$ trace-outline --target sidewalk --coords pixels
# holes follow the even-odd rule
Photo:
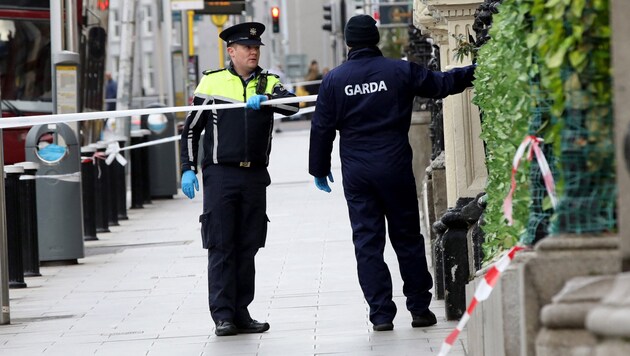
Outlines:
[[[298,355],[436,355],[444,339],[457,323],[445,322],[443,301],[434,300],[431,308],[438,317],[438,326],[414,329],[410,326],[411,317],[406,310],[396,258],[389,244],[386,249],[386,259],[392,273],[395,299],[398,309],[394,331],[374,333],[368,319],[368,310],[358,283],[350,228],[341,182],[340,164],[334,151],[332,193],[328,194],[316,190],[307,171],[309,130],[285,131],[275,135],[270,169],[272,180],[268,193],[269,232],[266,247],[257,254],[257,282],[256,297],[249,311],[255,319],[269,321],[271,330],[263,334],[216,337],[207,306],[206,251],[201,248],[198,218],[202,208],[200,191],[192,202],[181,194],[170,200],[157,200],[141,209],[128,211],[129,220],[123,221],[109,233],[98,234],[99,241],[85,242],[86,255],[77,265],[40,268],[42,276],[26,278],[28,288],[10,290],[11,325],[0,325],[0,355],[248,355]],[[464,343],[459,339],[449,355],[465,356]]]

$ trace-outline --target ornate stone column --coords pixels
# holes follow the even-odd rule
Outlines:
[[[479,137],[481,129],[478,106],[471,104],[474,90],[468,89],[461,94],[452,95],[444,99],[444,148],[446,155],[446,164],[447,200],[449,206],[454,206],[458,198],[465,197],[474,197],[484,189],[486,183],[487,175],[483,142]],[[465,39],[475,34],[472,28],[475,11],[482,1],[476,0],[416,0],[414,11],[414,23],[417,27],[422,28],[429,32],[440,48],[440,56],[442,71],[470,64],[470,57],[459,63],[452,58],[458,43],[453,36],[463,35]]]
[[[630,53],[630,24],[627,20],[627,15],[630,11],[630,2],[623,0],[611,0],[610,5],[612,37],[612,57],[614,85],[614,117],[616,137],[617,182],[618,188],[618,222],[620,242],[620,254],[621,266],[623,273],[617,275],[613,289],[588,315],[586,321],[586,328],[599,337],[594,355],[598,356],[609,355],[630,355],[630,205],[626,199],[630,193],[630,90],[628,86],[630,82],[630,67],[626,61]]]

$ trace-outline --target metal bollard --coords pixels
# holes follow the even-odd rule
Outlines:
[[[110,232],[109,225],[109,198],[108,200],[109,191],[108,174],[104,157],[106,146],[103,142],[99,142],[95,146],[97,150],[97,154],[102,156],[96,160],[97,173],[95,190],[96,224],[97,233],[102,232]]]
[[[116,176],[117,166],[121,166],[115,158],[109,165],[105,164],[104,166],[107,171],[109,190],[108,198],[109,200],[108,204],[109,208],[108,215],[109,222],[109,226],[119,226],[118,215],[118,180]]]
[[[467,230],[463,228],[449,228],[442,237],[443,256],[444,284],[444,298],[447,320],[459,320],[463,315],[466,310],[465,287],[468,281],[469,272],[468,267],[467,239],[466,236]]]
[[[42,276],[39,269],[40,262],[39,257],[38,230],[37,213],[36,184],[35,177],[40,164],[34,162],[23,162],[15,164],[24,168],[24,174],[20,179],[22,196],[21,207],[21,228],[24,277]]]
[[[5,185],[6,222],[7,232],[7,248],[9,259],[8,271],[9,273],[9,288],[26,288],[27,286],[24,280],[24,275],[21,237],[20,234],[20,205],[21,191],[19,181],[20,176],[24,173],[24,168],[19,166],[10,166],[3,167],[6,174]]]
[[[84,235],[84,241],[91,241],[98,240],[97,234],[96,213],[97,215],[95,189],[96,191],[96,177],[97,163],[94,157],[96,150],[96,146],[85,146],[80,148],[82,157],[81,164],[82,195],[83,211]]]
[[[131,165],[131,209],[142,209],[144,200],[143,175],[142,169],[143,167],[141,148],[131,149],[130,155]],[[131,145],[136,145],[143,142],[143,133],[139,130],[131,131]]]
[[[116,165],[115,176],[118,183],[117,187],[118,187],[117,199],[118,207],[118,220],[128,220],[127,211],[127,197],[126,178],[125,171],[126,167],[119,164]],[[127,141],[126,136],[118,139],[119,145],[122,149]]]
[[[444,285],[444,298],[447,320],[457,320],[461,318],[466,310],[466,305],[465,288],[469,279],[470,271],[468,257],[467,239],[468,223],[461,212],[462,207],[469,203],[473,199],[467,198],[459,198],[455,208],[449,208],[445,214],[441,217],[441,221],[448,228],[441,237],[442,257]]]
[[[143,203],[148,204],[152,204],[151,195],[150,173],[149,156],[149,148],[147,147],[140,148],[142,156],[141,160],[143,167],[142,166],[143,182]],[[143,136],[143,142],[148,142],[151,134],[151,131],[147,129],[142,130]]]

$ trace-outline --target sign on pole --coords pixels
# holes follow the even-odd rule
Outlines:
[[[190,10],[194,10],[203,9],[204,7],[204,1],[202,0],[171,0],[171,10],[175,11]]]
[[[56,105],[56,114],[73,113],[78,112],[78,107],[76,95],[78,84],[77,74],[78,72],[78,66],[73,64],[63,64],[59,65],[56,65],[56,92],[57,96]]]
[[[194,11],[198,14],[236,15],[241,15],[245,11],[246,7],[246,1],[241,0],[219,1],[208,1],[204,1],[204,5],[203,9]]]

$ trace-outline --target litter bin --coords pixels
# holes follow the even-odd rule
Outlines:
[[[39,256],[41,262],[77,263],[77,259],[84,257],[80,162],[80,151],[76,134],[68,125],[61,123],[35,126],[30,129],[26,138],[26,160],[40,164],[37,172],[36,189]]]
[[[150,177],[150,192],[151,198],[171,198],[177,194],[178,167],[177,166],[177,150],[176,141],[153,145],[148,147],[148,159],[149,165],[148,169]],[[164,138],[175,136],[176,132],[176,121],[174,113],[165,113],[163,114],[153,114],[141,116],[141,125],[142,129],[148,129],[151,133],[147,141],[152,141]],[[156,108],[165,107],[164,105],[157,103],[147,105],[147,108]]]

